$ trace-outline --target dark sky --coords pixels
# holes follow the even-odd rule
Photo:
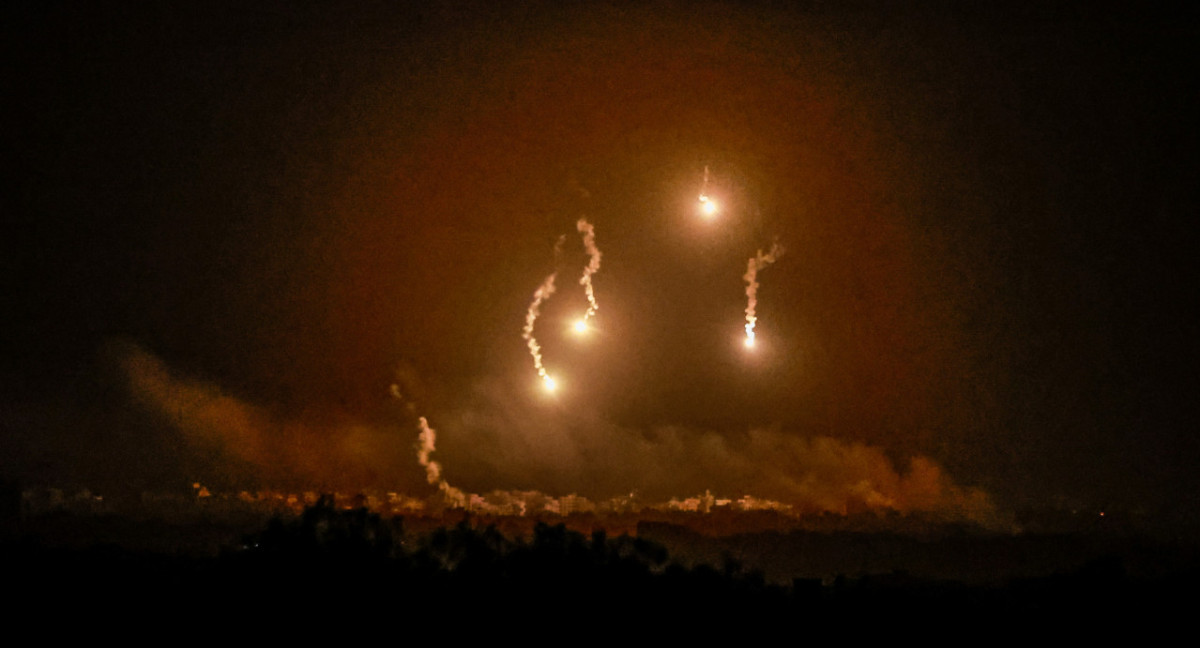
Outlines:
[[[441,434],[446,474],[472,487],[587,491],[580,481],[635,451],[606,451],[631,435],[663,444],[662,431],[739,443],[753,429],[792,439],[828,438],[879,449],[896,462],[927,455],[961,484],[983,488],[1001,502],[1183,510],[1200,491],[1196,409],[1196,249],[1196,19],[1119,3],[1008,3],[969,9],[956,3],[609,3],[562,7],[557,3],[57,3],[6,9],[2,29],[5,105],[2,258],[6,307],[0,330],[0,427],[5,473],[32,482],[156,485],[294,477],[321,461],[355,474],[357,453],[389,456],[363,473],[371,483],[419,488],[407,413],[387,396],[398,380]],[[228,451],[147,410],[129,381],[130,358],[252,409],[284,450]],[[557,295],[545,305],[537,330],[547,366],[564,386],[552,399],[541,395],[520,332],[533,290],[556,267],[551,247],[567,233]],[[596,276],[597,330],[581,342],[564,331],[585,304],[577,279],[586,261],[574,227],[580,216],[594,222],[604,264]],[[759,348],[750,355],[740,345],[746,259],[778,238],[787,253],[759,276]],[[706,164],[724,212],[712,223],[697,218],[695,201]],[[557,473],[556,429],[603,441],[579,444]],[[514,443],[545,460],[498,468]]]

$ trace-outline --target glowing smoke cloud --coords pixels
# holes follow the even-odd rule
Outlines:
[[[783,252],[783,248],[775,241],[768,253],[764,254],[761,249],[757,251],[756,256],[749,259],[747,271],[743,278],[747,283],[746,293],[748,300],[745,328],[746,336],[745,345],[752,348],[755,344],[755,334],[757,297],[756,296],[759,285],[757,281],[757,274],[760,269],[776,261]]]
[[[598,308],[592,285],[592,276],[599,270],[602,255],[595,243],[594,226],[582,217],[577,222],[577,229],[583,236],[583,244],[589,257],[589,261],[579,282],[584,287],[589,304],[587,311],[577,327],[585,326],[588,319],[594,316]]]
[[[556,289],[555,282],[557,275],[557,270],[547,277],[535,292],[533,299],[528,309],[522,335],[523,339],[525,339],[538,374],[547,390],[552,391],[557,387],[554,379],[549,376],[544,367],[541,355],[541,348],[533,334],[534,325],[540,313],[540,304],[553,295]],[[555,257],[559,255],[565,236],[560,236],[555,246]]]

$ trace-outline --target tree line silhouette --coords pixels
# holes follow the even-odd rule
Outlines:
[[[1163,616],[1194,600],[1194,572],[1149,582],[1130,578],[1118,556],[1095,561],[1075,572],[987,586],[916,577],[900,572],[822,580],[800,578],[786,585],[771,582],[728,555],[716,564],[681,565],[664,547],[644,539],[596,531],[589,535],[540,522],[527,537],[510,537],[493,526],[474,525],[471,518],[421,534],[406,533],[403,517],[385,518],[364,508],[341,510],[324,497],[297,517],[274,517],[264,528],[214,556],[175,555],[103,544],[84,548],[50,548],[27,539],[6,540],[0,553],[7,586],[28,601],[42,600],[69,607],[83,606],[162,613],[189,610],[220,618],[229,616],[299,620],[367,618],[487,629],[506,624],[597,622],[635,627],[740,620],[771,624],[805,622],[841,628],[868,620],[880,627],[927,617],[935,610],[944,623],[1003,619],[1010,622]]]

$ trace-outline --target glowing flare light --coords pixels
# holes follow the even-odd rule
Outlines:
[[[709,169],[707,165],[704,168],[704,174],[702,187],[699,195],[700,209],[701,213],[708,217],[714,216],[718,210],[718,205],[708,196],[709,174]]]

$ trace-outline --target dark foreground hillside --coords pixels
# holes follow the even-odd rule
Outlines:
[[[500,627],[603,623],[605,627],[677,629],[735,625],[803,627],[833,636],[851,626],[859,633],[881,633],[916,623],[946,630],[964,625],[1013,629],[1044,625],[1090,627],[1099,622],[1141,624],[1160,629],[1186,620],[1197,601],[1195,569],[1148,573],[1131,570],[1126,555],[1100,556],[1066,572],[983,584],[898,571],[842,575],[829,579],[797,579],[782,585],[727,554],[712,562],[677,561],[662,544],[630,536],[610,537],[600,530],[588,536],[557,525],[538,524],[530,537],[515,539],[467,520],[420,535],[405,532],[402,518],[383,518],[364,509],[339,510],[324,500],[295,518],[275,518],[259,531],[213,555],[192,555],[104,543],[67,546],[9,534],[0,557],[6,591],[17,594],[8,611],[66,618],[82,613],[202,619],[208,627],[228,622],[284,623],[294,630],[319,618],[370,620],[409,624],[445,624],[459,632],[483,632]],[[981,561],[996,546],[980,540]]]

